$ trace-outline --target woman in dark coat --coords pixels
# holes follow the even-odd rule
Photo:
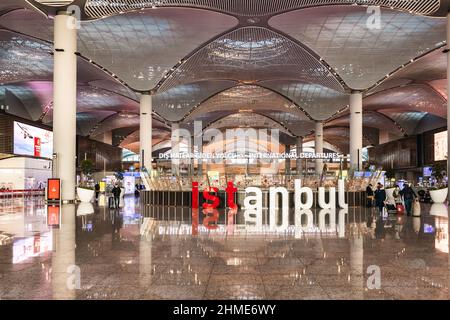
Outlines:
[[[382,213],[383,208],[385,204],[386,197],[386,193],[384,189],[383,190],[383,186],[381,183],[377,183],[377,188],[374,194],[375,202],[375,204],[378,209],[380,214]]]

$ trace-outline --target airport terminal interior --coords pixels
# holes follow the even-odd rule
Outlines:
[[[448,300],[450,296],[450,266],[448,216],[448,93],[449,83],[450,0],[0,0],[0,299],[15,299],[282,300],[320,299],[335,300]]]

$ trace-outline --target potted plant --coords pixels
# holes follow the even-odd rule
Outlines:
[[[93,198],[95,194],[94,187],[90,185],[89,184],[88,182],[89,176],[92,172],[94,168],[94,164],[91,160],[87,159],[84,159],[80,164],[81,176],[81,180],[80,184],[77,188],[77,195],[81,202],[90,202]]]
[[[447,186],[442,184],[442,181],[445,174],[446,168],[446,166],[444,162],[436,162],[432,167],[432,175],[436,178],[437,182],[436,186],[432,188],[430,188],[430,195],[433,202],[434,203],[443,203],[446,201],[448,193],[448,188]]]
[[[429,189],[430,191],[430,195],[433,202],[434,203],[439,203],[441,204],[445,202],[447,198],[448,192],[448,187],[444,186],[439,186],[441,187],[434,187]]]

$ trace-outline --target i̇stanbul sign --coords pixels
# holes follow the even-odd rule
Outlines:
[[[336,208],[336,193],[337,193],[337,202],[340,208],[345,209],[349,207],[345,200],[345,183],[341,178],[338,182],[338,188],[337,192],[335,187],[329,187],[328,190],[324,187],[318,187],[318,206],[323,209],[332,209]],[[295,179],[294,202],[295,210],[308,210],[312,208],[314,204],[313,190],[308,187],[302,187],[301,183],[301,179]],[[289,209],[289,191],[284,187],[271,187],[269,190],[269,211],[273,212],[280,207],[282,208],[283,213],[287,213]],[[262,212],[263,201],[262,200],[262,190],[258,187],[247,187],[245,190],[246,196],[244,200],[244,210],[248,211],[252,211],[258,214]],[[202,205],[202,209],[216,209],[220,204],[220,198],[216,195],[219,190],[215,187],[208,187],[203,190],[203,196],[206,201]],[[225,191],[227,195],[227,206],[233,209],[237,209],[237,205],[234,201],[234,196],[237,191],[237,189],[232,182],[228,182],[228,185]],[[198,182],[192,182],[192,209],[199,209],[199,191]],[[282,202],[281,206],[277,206],[275,201],[279,193],[282,197]],[[329,196],[327,202],[325,195],[327,191]],[[301,201],[303,193],[305,196],[305,201]]]

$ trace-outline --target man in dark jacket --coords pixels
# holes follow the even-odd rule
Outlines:
[[[407,184],[400,192],[400,194],[403,198],[404,204],[405,202],[405,209],[407,213],[407,216],[411,216],[412,206],[413,201],[417,198],[417,194],[415,192],[412,188],[410,184]]]
[[[375,204],[378,209],[380,214],[382,213],[383,208],[385,204],[386,197],[386,193],[384,189],[383,190],[383,186],[381,183],[377,183],[377,188],[374,193],[375,203]]]
[[[112,188],[112,193],[114,197],[114,200],[115,208],[119,208],[120,200],[121,189],[120,189],[118,185],[115,185],[113,189]]]

